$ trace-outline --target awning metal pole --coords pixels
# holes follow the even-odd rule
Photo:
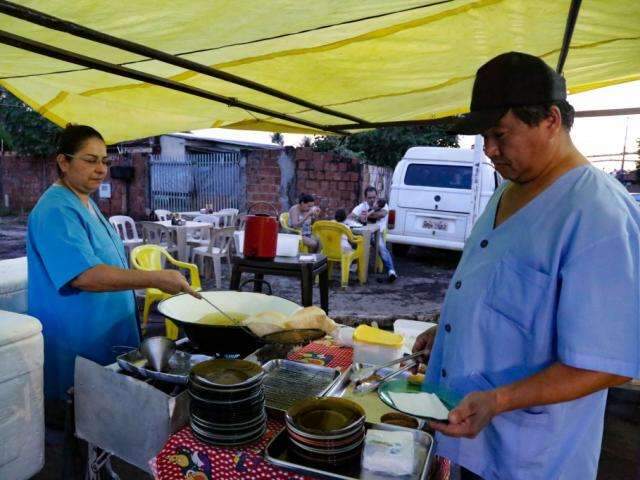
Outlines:
[[[18,48],[67,62],[151,84],[174,90],[246,110],[284,120],[293,123],[307,126],[314,129],[346,135],[342,128],[328,127],[306,120],[244,102],[231,97],[227,97],[198,88],[143,72],[89,57],[42,43],[4,31],[0,29],[0,42]]]
[[[235,84],[329,115],[360,123],[364,121],[360,118],[321,106],[278,90],[217,69],[130,41],[123,39],[67,21],[27,7],[21,6],[5,0],[0,0],[0,13],[11,16],[52,29],[63,32],[102,44],[140,55]]]

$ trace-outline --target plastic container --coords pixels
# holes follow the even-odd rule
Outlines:
[[[420,334],[432,327],[437,325],[436,323],[412,320],[400,319],[394,321],[394,333],[404,336],[404,344],[406,351],[411,352],[416,339]]]
[[[277,241],[277,256],[293,257],[297,256],[299,251],[300,235],[291,234],[279,233]]]
[[[299,235],[291,234],[278,233],[276,252],[276,256],[294,257],[298,255],[300,237]],[[234,231],[234,241],[236,250],[239,254],[243,254],[244,236],[244,231]]]
[[[379,329],[365,325],[361,325],[355,329],[353,334],[354,348],[354,362],[362,363],[372,365],[381,365],[389,362],[402,356],[404,343],[401,335]]]

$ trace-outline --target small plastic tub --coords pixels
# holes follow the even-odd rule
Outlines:
[[[362,363],[372,365],[381,365],[401,357],[403,352],[403,336],[366,325],[361,325],[355,329],[353,334],[354,348],[354,362]]]
[[[277,239],[276,256],[297,257],[299,250],[299,242],[301,238],[300,235],[279,233]],[[241,255],[243,251],[244,239],[244,231],[234,231],[234,240],[236,251]]]
[[[279,232],[277,240],[277,255],[279,256],[292,257],[297,257],[299,250],[300,235],[280,233]]]

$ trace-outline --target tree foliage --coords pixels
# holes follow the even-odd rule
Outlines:
[[[344,137],[334,136],[316,136],[313,145],[314,149],[318,151],[333,151],[342,155],[360,158],[369,164],[394,167],[408,149],[414,146],[425,146],[458,147],[457,137],[446,133],[443,129],[433,126],[412,126],[410,127],[394,127],[382,128],[363,132]]]
[[[18,153],[45,156],[55,153],[57,133],[62,129],[36,112],[30,107],[22,102],[6,90],[0,88],[0,136],[6,150],[12,150]]]
[[[284,145],[284,135],[283,137],[282,133],[276,132],[271,135],[271,142],[275,144],[282,145],[280,146]]]

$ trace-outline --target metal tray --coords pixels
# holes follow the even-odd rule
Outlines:
[[[272,439],[265,449],[265,459],[272,464],[304,474],[327,479],[354,480],[391,480],[426,480],[429,472],[433,454],[433,437],[426,432],[385,424],[373,424],[366,422],[366,429],[374,428],[378,430],[395,431],[407,431],[413,433],[415,450],[414,467],[414,473],[410,475],[389,477],[389,475],[362,469],[360,462],[338,468],[327,466],[322,469],[305,465],[290,453],[287,431],[284,429]]]
[[[116,360],[119,366],[124,370],[144,378],[153,379],[176,384],[187,384],[190,370],[195,365],[203,361],[213,358],[207,355],[193,354],[177,350],[169,361],[169,368],[167,372],[160,372],[147,368],[147,361],[137,348],[118,356]]]
[[[340,377],[340,371],[332,368],[288,360],[276,359],[263,364],[263,369],[266,373],[264,381],[265,404],[267,408],[278,413],[284,412],[297,401],[307,398],[323,396],[334,384]]]
[[[353,364],[349,369],[345,370],[327,390],[323,395],[327,397],[343,397],[349,393],[353,392],[353,387],[351,379],[351,375],[354,369]],[[418,422],[418,429],[423,429],[426,425],[426,421],[418,417],[414,417]],[[375,396],[382,405],[384,402],[378,398],[377,391]],[[357,402],[357,394],[354,398],[349,398]],[[361,405],[367,410],[366,404]],[[401,375],[407,376],[408,374],[403,374]]]

